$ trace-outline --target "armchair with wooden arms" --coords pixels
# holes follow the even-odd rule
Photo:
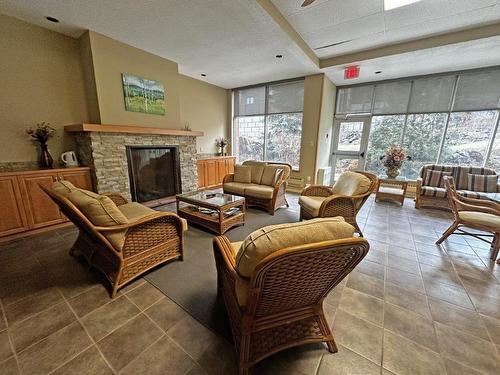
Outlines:
[[[118,193],[92,194],[99,197],[105,196],[111,200],[117,210],[126,218],[126,223],[113,225],[96,225],[92,222],[92,218],[85,214],[68,198],[69,192],[61,192],[60,185],[57,189],[40,186],[59,207],[66,217],[72,221],[79,229],[79,236],[70,251],[71,256],[76,252],[81,254],[91,266],[95,267],[103,273],[112,286],[111,297],[115,297],[118,290],[125,285],[152,268],[171,260],[177,259],[182,260],[183,254],[183,234],[187,226],[184,220],[173,213],[161,212],[156,211],[135,202],[130,203]],[[54,185],[63,183],[71,189],[75,188],[65,180],[54,184]]]
[[[339,284],[367,254],[370,245],[366,240],[352,236],[355,229],[341,218],[327,218],[298,223],[276,225],[263,228],[251,234],[244,242],[232,243],[224,236],[219,236],[214,239],[214,251],[218,276],[218,289],[224,300],[229,317],[237,355],[240,375],[247,375],[250,368],[263,359],[284,349],[308,343],[325,342],[330,352],[337,352],[336,344],[323,310],[323,301],[335,286]],[[338,225],[334,235],[325,235],[325,225],[333,225]],[[261,248],[255,252],[263,259],[258,259],[247,251],[253,246]],[[310,236],[317,236],[318,242],[299,243]],[[268,241],[275,244],[274,250],[270,250]],[[254,263],[254,268],[247,265],[250,261]],[[294,235],[296,231],[300,231],[299,235]]]
[[[378,177],[371,173],[349,171],[341,174],[333,187],[318,185],[312,185],[304,189],[299,197],[300,213],[301,220],[322,217],[331,217],[340,216],[344,217],[347,222],[355,227],[357,232],[362,236],[362,232],[357,223],[356,218],[357,214],[370,195],[376,188],[378,181]]]
[[[452,234],[465,235],[469,235],[491,244],[491,254],[490,259],[495,261],[498,256],[500,245],[500,204],[495,202],[481,199],[463,197],[457,193],[455,185],[454,178],[450,176],[445,176],[444,180],[450,207],[454,217],[454,221],[450,227],[446,230],[436,244],[440,244],[444,241]],[[462,227],[466,227],[486,232],[490,232],[492,234],[473,233],[463,230]],[[487,241],[484,237],[492,237],[492,241]],[[496,262],[500,264],[500,258]]]

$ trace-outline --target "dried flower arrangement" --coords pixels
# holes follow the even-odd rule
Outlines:
[[[217,147],[220,149],[220,153],[223,157],[225,154],[225,147],[229,144],[229,140],[224,138],[225,137],[219,137],[221,138],[216,138],[215,142]]]
[[[35,128],[30,127],[25,130],[31,140],[39,144],[41,149],[39,160],[39,166],[42,168],[53,168],[53,159],[48,150],[47,144],[48,140],[54,136],[56,131],[55,129],[51,127],[49,123],[42,122],[37,124]]]
[[[398,146],[391,146],[386,150],[384,155],[380,157],[381,162],[384,167],[386,167],[386,173],[388,177],[394,178],[398,176],[400,172],[399,169],[402,165],[403,161],[412,159],[408,156],[407,156],[405,151],[402,147]]]

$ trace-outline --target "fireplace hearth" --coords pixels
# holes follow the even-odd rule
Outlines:
[[[178,146],[161,146],[135,145],[133,146],[126,146],[127,158],[129,173],[131,195],[133,200],[139,202],[147,202],[154,201],[174,196],[182,192],[181,183],[179,152]]]

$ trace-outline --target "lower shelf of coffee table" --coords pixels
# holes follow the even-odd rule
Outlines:
[[[245,221],[245,213],[243,212],[236,213],[233,215],[224,217],[221,222],[219,215],[218,216],[203,213],[192,209],[191,206],[183,206],[178,209],[178,215],[183,218],[190,222],[204,227],[212,231],[217,234],[221,235],[231,228],[240,225],[244,225]]]

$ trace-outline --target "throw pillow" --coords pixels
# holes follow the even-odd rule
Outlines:
[[[426,176],[425,180],[423,184],[425,186],[437,187],[444,188],[444,177],[447,176],[451,176],[453,172],[442,171],[432,170],[428,170]]]
[[[129,222],[128,220],[109,197],[101,195],[81,189],[77,189],[68,194],[68,198],[95,226],[111,226],[125,224]]]
[[[235,166],[233,182],[246,183],[251,183],[251,167],[247,166],[237,165]]]
[[[72,183],[66,180],[61,180],[53,183],[52,188],[54,191],[66,197],[73,191],[77,189]]]
[[[488,175],[472,174],[468,174],[468,190],[476,192],[496,193],[497,191],[498,179],[498,175]]]

